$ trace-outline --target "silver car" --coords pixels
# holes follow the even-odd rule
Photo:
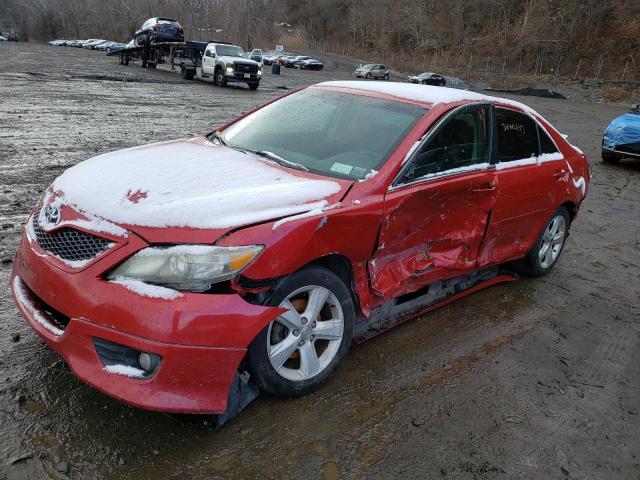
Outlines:
[[[354,75],[359,78],[366,78],[368,79],[373,78],[377,79],[382,78],[388,81],[390,72],[388,66],[381,64],[367,64],[359,67],[355,70]]]

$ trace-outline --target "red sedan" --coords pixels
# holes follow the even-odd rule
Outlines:
[[[328,82],[289,94],[255,110],[208,135],[138,147],[101,155],[72,167],[55,180],[29,219],[17,254],[11,283],[18,309],[42,339],[61,355],[78,377],[108,395],[142,408],[176,412],[236,413],[261,390],[288,396],[307,394],[325,382],[340,365],[351,345],[409,318],[484,287],[515,278],[515,272],[536,276],[547,274],[557,262],[588,186],[590,171],[586,157],[536,112],[519,103],[460,90],[398,83]]]

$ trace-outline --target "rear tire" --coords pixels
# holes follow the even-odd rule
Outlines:
[[[334,272],[319,266],[310,266],[293,273],[278,287],[267,303],[272,306],[287,308],[288,312],[266,326],[254,339],[248,350],[248,369],[261,390],[280,396],[301,396],[312,392],[326,382],[339,366],[349,350],[352,341],[355,316],[355,310],[351,293],[342,280]]]
[[[384,80],[389,80],[389,74],[385,74],[384,76]]]
[[[553,213],[543,229],[540,233],[533,247],[524,258],[515,263],[514,266],[518,272],[528,276],[535,277],[543,276],[550,272],[558,261],[562,252],[568,236],[570,224],[570,218],[569,213],[565,207],[561,207]]]

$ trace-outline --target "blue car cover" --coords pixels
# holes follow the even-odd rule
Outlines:
[[[603,147],[611,149],[615,149],[619,146],[624,145],[640,144],[640,113],[627,113],[617,117],[611,121],[604,134]]]

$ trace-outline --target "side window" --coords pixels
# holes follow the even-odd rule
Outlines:
[[[558,150],[555,144],[551,139],[544,129],[538,124],[538,130],[540,142],[540,149],[542,154],[547,154],[558,153]]]
[[[536,122],[530,117],[522,113],[507,109],[499,108],[495,108],[495,114],[496,130],[498,149],[498,162],[506,162],[529,158],[539,155],[540,152],[538,140],[538,127]]]
[[[410,165],[401,182],[405,183],[428,175],[436,174],[463,167],[489,162],[488,121],[488,107],[483,105],[474,105],[458,110],[442,124],[426,143],[417,150]]]

